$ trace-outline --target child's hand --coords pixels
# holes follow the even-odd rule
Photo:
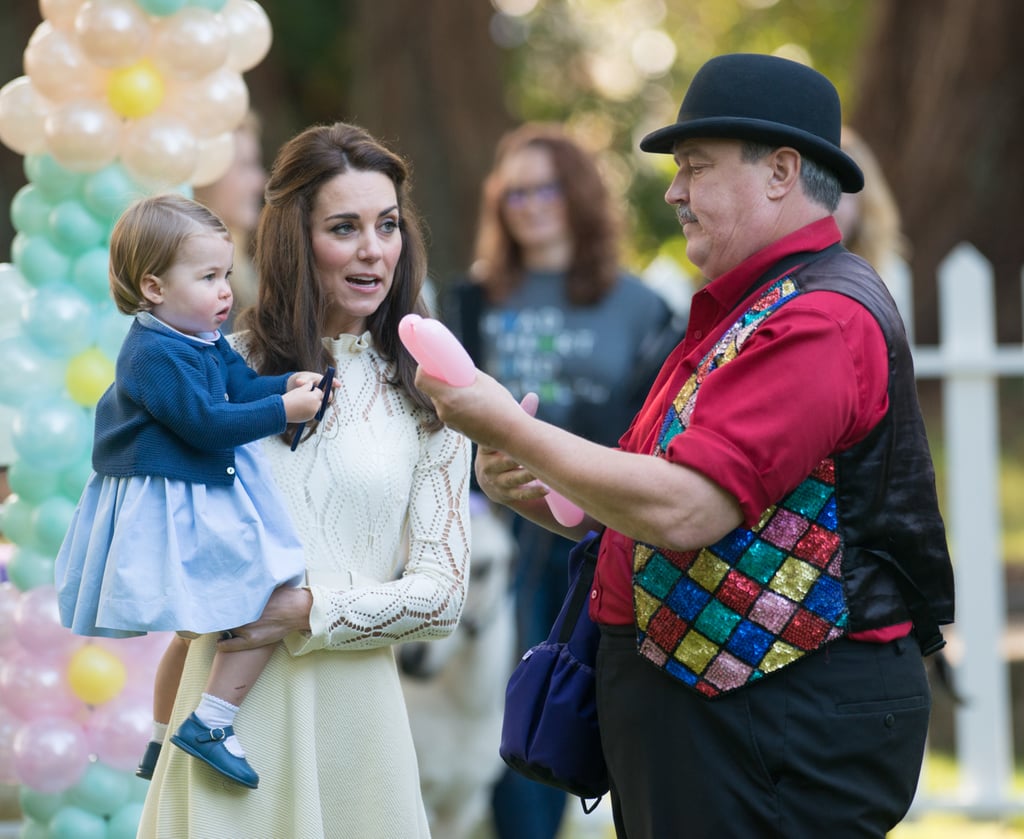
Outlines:
[[[308,390],[313,387],[317,386],[323,377],[323,374],[307,371],[301,371],[295,373],[290,376],[287,382],[287,390],[290,391],[297,388],[304,388]],[[337,387],[338,383],[333,385]]]
[[[312,419],[319,411],[323,398],[323,391],[315,386],[311,388],[307,381],[307,386],[294,388],[282,395],[288,423],[305,422]],[[319,376],[313,384],[319,381]]]

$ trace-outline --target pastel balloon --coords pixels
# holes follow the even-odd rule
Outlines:
[[[102,73],[86,56],[80,48],[73,33],[45,22],[37,28],[24,52],[24,64],[25,72],[41,95],[55,103],[94,98],[102,88],[103,80]]]
[[[67,30],[73,29],[75,17],[84,0],[40,0],[39,5],[43,18],[59,28]]]
[[[0,696],[4,705],[26,723],[41,719],[69,719],[85,710],[82,701],[69,693],[64,677],[62,664],[52,659],[24,651],[7,660],[0,669]],[[43,791],[59,791],[57,788]]]
[[[0,706],[0,784],[11,785],[18,783],[18,778],[14,770],[13,757],[13,741],[22,723],[9,709]]]
[[[48,824],[41,823],[29,818],[24,820],[19,835],[19,839],[51,839]]]
[[[46,142],[43,133],[45,119],[52,106],[42,95],[26,75],[7,82],[0,90],[0,142],[15,152],[22,155],[40,153],[46,150]]]
[[[122,137],[121,162],[129,174],[140,183],[154,188],[165,187],[187,182],[195,169],[198,158],[198,147],[195,137],[184,123],[177,119],[157,113],[125,126]]]
[[[9,579],[22,593],[42,586],[52,584],[54,579],[54,558],[40,553],[20,541],[6,568]]]
[[[81,808],[71,805],[65,805],[53,818],[48,827],[48,832],[49,839],[107,839],[107,823],[105,818]]]
[[[107,311],[99,314],[97,320],[97,339],[96,344],[99,349],[112,359],[116,359],[119,353],[122,342],[132,322],[132,318],[119,312],[112,304]]]
[[[150,44],[151,30],[147,16],[133,0],[88,0],[81,8],[75,18],[75,31],[81,48],[90,60],[101,67],[111,68],[129,65],[148,53]]]
[[[166,17],[176,14],[188,4],[189,0],[138,0],[138,4],[146,13],[155,17]]]
[[[11,248],[11,258],[24,278],[33,286],[41,286],[52,281],[58,281],[67,276],[71,263],[69,256],[60,250],[47,236],[38,234],[28,235],[20,232],[15,235]]]
[[[101,762],[92,762],[79,782],[64,793],[66,803],[108,819],[130,801],[132,789],[131,777],[123,772]]]
[[[62,166],[76,172],[93,172],[112,162],[117,155],[120,130],[120,121],[117,115],[107,104],[90,100],[76,100],[55,107],[44,120],[44,134],[48,151]]]
[[[36,345],[20,336],[14,336],[0,340],[0,403],[13,406],[19,406],[39,388],[39,380],[49,373],[50,362]]]
[[[39,287],[35,295],[22,306],[22,321],[24,332],[30,337],[48,354],[55,358],[64,359],[81,352],[93,343],[95,332],[95,325],[92,318],[92,304],[83,294],[66,282],[49,282]]]
[[[167,111],[184,122],[197,138],[210,138],[234,130],[244,118],[249,108],[249,96],[248,89],[240,73],[227,67],[222,67],[194,82],[174,85],[169,91],[166,105]]]
[[[27,235],[45,235],[49,230],[49,218],[53,205],[47,198],[42,189],[32,184],[26,184],[17,191],[11,203],[11,222],[16,230]]]
[[[44,553],[51,553],[55,556],[59,551],[72,519],[76,504],[66,497],[61,495],[56,495],[37,504],[33,512],[31,520],[33,529],[34,541]]]
[[[64,167],[51,154],[33,154],[25,157],[23,167],[28,180],[41,189],[49,201],[57,203],[68,198],[77,197],[84,179],[83,175]]]
[[[4,644],[9,641],[14,639],[14,619],[17,606],[21,596],[20,592],[12,583],[5,581],[0,584],[0,644]]]
[[[216,137],[200,140],[198,146],[198,160],[196,168],[191,177],[191,186],[200,187],[216,182],[228,171],[234,159],[236,149],[234,132],[226,132]]]
[[[177,14],[159,21],[155,28],[152,50],[153,60],[162,71],[179,79],[193,80],[201,78],[224,65],[229,53],[229,30],[221,16],[203,8],[188,6]]]
[[[32,288],[25,280],[16,266],[10,263],[0,263],[0,294],[5,304],[0,309],[0,336],[14,335],[20,328],[20,311],[22,306],[34,293]]]
[[[114,222],[131,202],[144,196],[145,192],[118,163],[114,163],[86,177],[81,190],[83,202],[94,215],[109,222]]]
[[[228,67],[239,72],[245,72],[258,64],[265,56],[269,50],[272,38],[271,25],[266,13],[260,5],[253,0],[227,0],[222,12],[222,17],[228,27],[230,48],[226,63]]]
[[[75,463],[92,444],[92,425],[82,408],[64,397],[50,394],[46,396],[38,396],[25,403],[15,416],[12,426],[12,441],[17,452],[27,463],[54,470],[62,469]]]
[[[162,76],[149,61],[144,60],[127,67],[117,69],[111,72],[107,84],[107,100],[114,111],[121,116],[128,118],[137,118],[145,116],[157,110],[164,100],[165,88]]]
[[[80,292],[90,302],[94,304],[105,304],[110,303],[109,277],[108,273],[109,257],[109,249],[104,246],[90,249],[79,255],[73,262],[70,273],[70,281],[72,286]]]
[[[190,5],[207,9],[213,12],[220,12],[225,6],[228,0],[191,0]]]
[[[582,522],[584,515],[583,510],[560,494],[549,488],[545,498],[554,518],[563,526],[574,527]],[[522,408],[531,416],[535,416],[539,403],[539,398],[536,393],[530,392],[525,395],[520,403]]]
[[[91,450],[87,448],[83,453],[79,460],[61,471],[59,489],[62,494],[71,499],[76,500],[80,497],[82,491],[88,479],[92,473],[91,460]]]
[[[405,346],[427,373],[457,387],[471,385],[476,376],[476,369],[469,354],[445,325],[433,318],[424,318],[412,313],[403,317],[399,324],[399,336]]]
[[[64,796],[60,793],[42,793],[23,786],[19,791],[19,803],[23,814],[39,822],[48,823],[64,805]]]
[[[21,596],[15,613],[14,622],[15,637],[25,650],[47,656],[54,656],[71,652],[85,642],[61,625],[56,591],[52,579],[49,584],[35,588]]]
[[[42,549],[34,540],[34,529],[32,525],[32,516],[34,509],[34,504],[18,496],[11,495],[4,500],[0,509],[0,523],[5,538],[10,539],[20,546],[29,546],[37,550]]]
[[[114,364],[105,353],[92,346],[72,358],[68,362],[65,384],[72,399],[79,404],[88,407],[94,406],[102,395],[113,381],[115,370]]]
[[[101,705],[117,696],[124,687],[126,676],[125,667],[119,658],[102,648],[91,644],[87,644],[77,650],[70,659],[67,672],[68,682],[73,693],[89,705]]]
[[[8,480],[11,490],[22,500],[31,505],[38,504],[46,499],[51,497],[59,492],[59,473],[53,471],[27,467],[22,461],[16,461],[8,467]]]
[[[103,242],[107,229],[80,201],[68,199],[54,206],[48,219],[50,238],[62,251],[72,256],[76,256],[89,249]]]
[[[106,839],[135,839],[141,818],[144,804],[140,801],[131,801],[125,805],[109,819]],[[146,782],[139,781],[144,787]]]
[[[86,726],[91,750],[99,760],[119,771],[134,771],[152,733],[152,712],[149,692],[130,695],[123,693],[110,701],[95,708],[89,717]]]

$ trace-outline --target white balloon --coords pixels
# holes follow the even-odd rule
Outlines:
[[[190,183],[195,187],[205,186],[219,180],[228,170],[233,162],[236,149],[234,131],[229,131],[215,137],[199,141],[198,149],[198,161]]]
[[[87,57],[77,44],[73,33],[44,24],[38,27],[24,53],[24,70],[35,86],[43,95],[56,102],[85,98],[95,98],[102,92],[104,81],[103,74]]]
[[[69,30],[73,29],[75,17],[82,5],[83,0],[40,0],[39,4],[41,13],[44,19],[58,28]]]
[[[15,152],[24,156],[41,153],[46,150],[46,140],[44,134],[44,125],[46,117],[53,106],[38,91],[27,76],[22,76],[12,80],[0,88],[0,141]]]
[[[111,163],[117,155],[121,121],[112,109],[103,102],[80,100],[63,104],[55,108],[45,117],[44,130],[48,150],[56,161],[67,169],[76,172],[94,172]]]
[[[127,172],[141,184],[152,187],[165,187],[178,185],[189,181],[196,167],[198,159],[198,143],[186,124],[173,117],[158,113],[131,123],[126,123],[122,131],[121,162]]]
[[[111,68],[131,65],[148,53],[151,36],[149,18],[133,0],[88,0],[80,8],[75,19],[75,30],[80,46],[89,59],[102,67]]]
[[[271,25],[266,13],[260,5],[253,0],[229,0],[220,13],[228,26],[230,47],[227,66],[239,72],[244,72],[252,68],[264,58],[269,50],[272,38]]]
[[[206,9],[195,7],[186,7],[176,14],[160,20],[154,29],[152,56],[157,67],[171,76],[182,79],[198,79],[223,66],[229,54],[229,30],[221,16]]]
[[[193,83],[175,85],[170,90],[164,106],[165,111],[186,122],[198,138],[208,139],[233,130],[242,122],[249,108],[248,88],[239,72],[223,67]]]

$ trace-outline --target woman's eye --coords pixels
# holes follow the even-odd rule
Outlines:
[[[381,231],[388,233],[392,233],[399,229],[399,225],[397,219],[385,219],[381,224]]]
[[[353,231],[354,227],[350,222],[344,222],[339,224],[338,224],[331,228],[332,233],[339,235],[346,235]]]

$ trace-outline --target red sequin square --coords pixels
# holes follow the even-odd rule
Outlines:
[[[797,611],[792,620],[780,636],[781,639],[801,649],[808,650],[817,649],[827,636],[831,628],[830,624],[807,610],[801,608]]]
[[[758,583],[740,572],[732,570],[727,575],[717,593],[717,599],[734,611],[745,616],[751,605],[755,601],[761,590]]]
[[[820,568],[826,567],[838,548],[840,543],[839,535],[814,523],[792,549],[792,555],[805,560]]]
[[[669,651],[675,650],[683,634],[688,628],[688,623],[666,608],[661,608],[653,616],[648,626],[647,633],[647,638],[653,641],[664,650]]]

